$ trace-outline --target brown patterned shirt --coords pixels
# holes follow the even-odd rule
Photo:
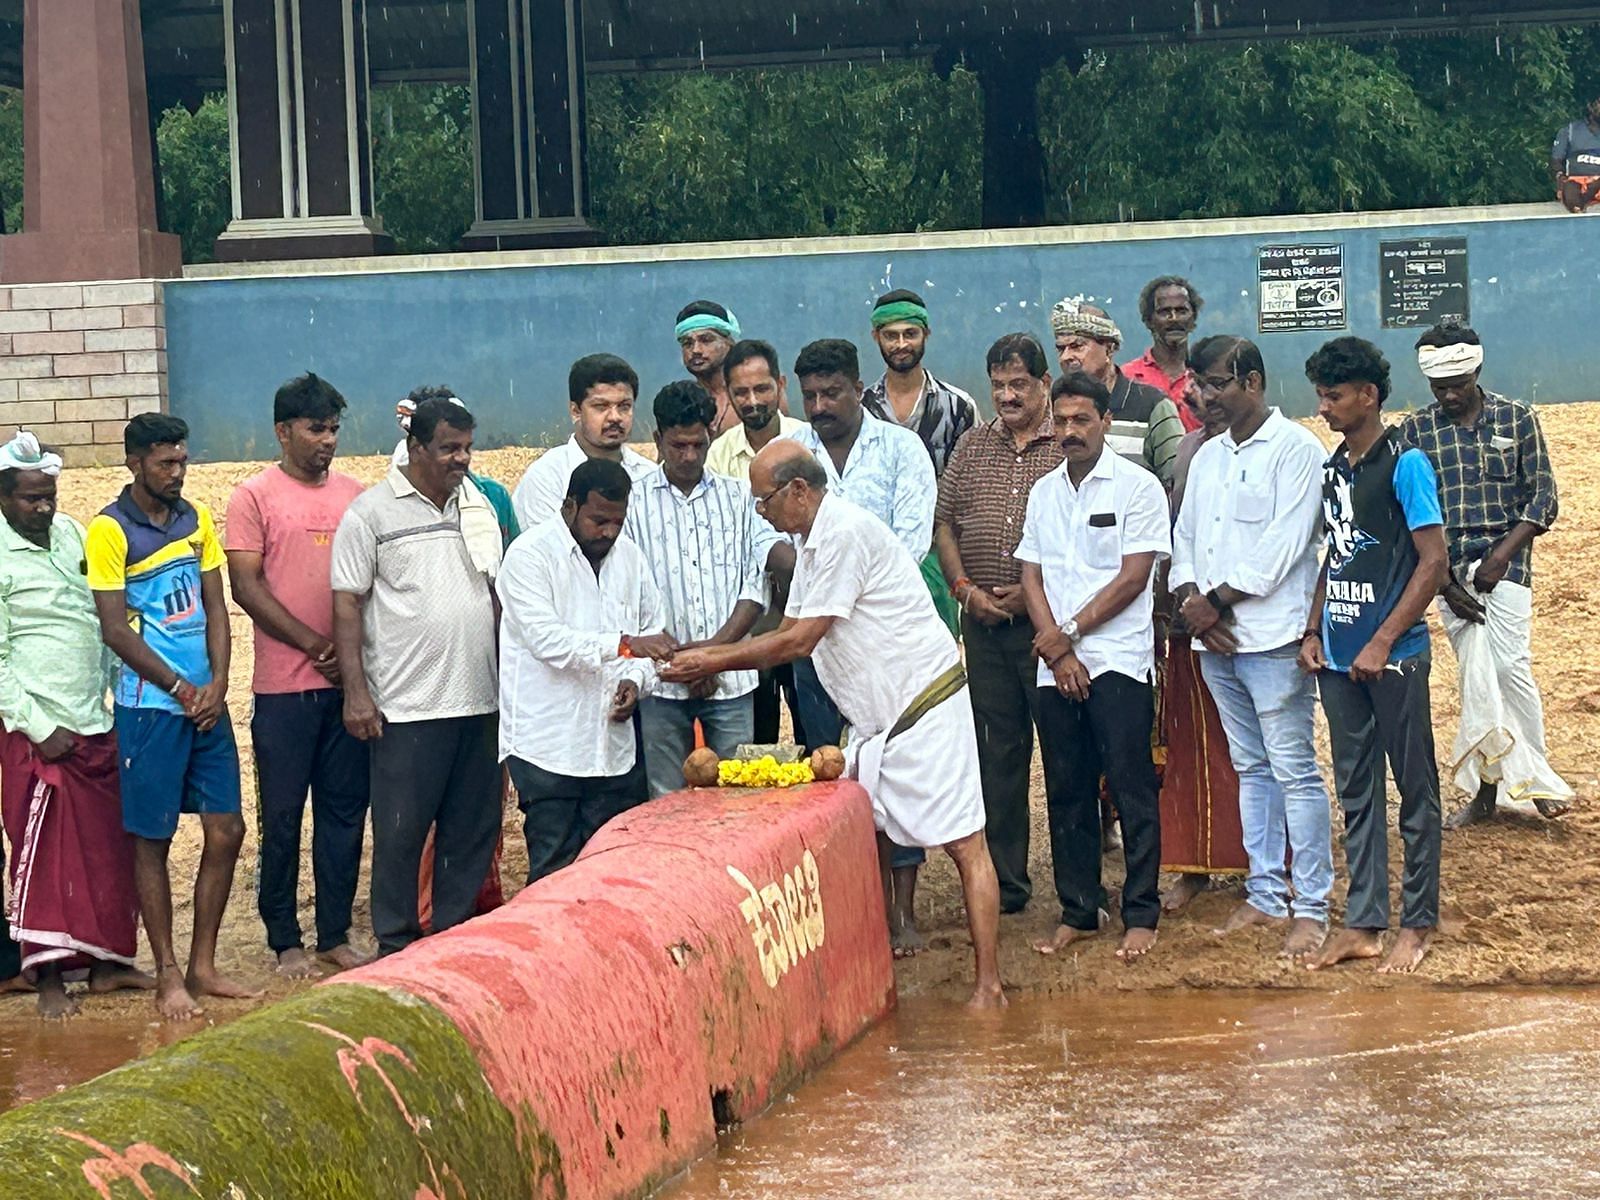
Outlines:
[[[1019,583],[1020,563],[1013,557],[1022,532],[1028,497],[1034,483],[1062,463],[1064,455],[1054,436],[1049,410],[1043,423],[1023,450],[1018,452],[1012,433],[998,417],[969,431],[960,440],[940,481],[935,517],[937,523],[948,525],[954,533],[965,571],[976,586],[986,589]]]

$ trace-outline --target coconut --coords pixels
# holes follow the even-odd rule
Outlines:
[[[841,750],[835,746],[822,746],[811,755],[810,763],[814,779],[821,781],[837,780],[844,773],[845,761]]]
[[[719,784],[719,759],[717,753],[709,747],[701,747],[690,753],[683,765],[684,781],[691,787],[713,787]]]

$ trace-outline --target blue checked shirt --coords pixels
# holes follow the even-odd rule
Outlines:
[[[933,465],[922,440],[909,429],[877,418],[863,410],[860,430],[841,474],[809,422],[789,436],[809,448],[828,475],[830,491],[867,510],[888,525],[915,560],[920,562],[931,548],[938,487]]]
[[[1482,412],[1473,427],[1461,427],[1436,404],[1410,415],[1400,428],[1404,443],[1422,450],[1432,462],[1438,478],[1441,506],[1447,532],[1452,575],[1466,583],[1468,570],[1519,522],[1526,521],[1545,531],[1553,525],[1558,513],[1557,489],[1546,445],[1537,418],[1528,405],[1485,390]],[[1531,584],[1531,546],[1525,546],[1509,564],[1505,579],[1525,587]]]

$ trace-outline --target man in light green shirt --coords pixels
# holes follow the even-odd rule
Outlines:
[[[99,623],[87,581],[83,526],[55,509],[60,457],[42,451],[33,435],[24,432],[0,448],[0,740],[0,812],[13,853],[10,937],[0,947],[0,976],[22,976],[38,985],[40,1015],[57,1019],[77,1012],[78,1002],[64,990],[67,973],[87,971],[91,993],[126,987],[151,988],[155,980],[134,968],[138,906],[133,874],[133,842],[122,827],[115,738],[105,700],[113,662],[101,642]]]

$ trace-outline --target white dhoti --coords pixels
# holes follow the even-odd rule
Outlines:
[[[1484,607],[1486,621],[1481,625],[1458,618],[1442,600],[1438,606],[1441,621],[1458,659],[1461,717],[1452,755],[1454,783],[1471,796],[1484,783],[1499,783],[1498,800],[1545,801],[1570,804],[1575,792],[1554,770],[1547,761],[1541,698],[1532,674],[1531,653],[1532,594],[1529,587],[1502,581],[1491,592],[1474,594]]]
[[[902,847],[940,847],[982,830],[985,824],[974,722],[968,688],[963,688],[925,713],[914,725],[888,740],[888,729],[869,737],[857,737],[853,729],[845,750],[847,775],[859,782],[871,799],[876,828]]]

